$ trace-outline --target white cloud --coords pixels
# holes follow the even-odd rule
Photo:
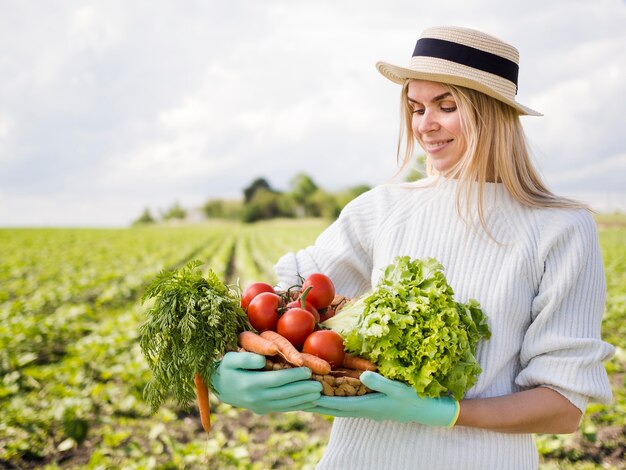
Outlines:
[[[608,183],[612,182],[616,185],[612,188],[622,190],[626,188],[626,153],[623,154],[611,156],[600,162],[595,162],[591,160],[579,166],[571,166],[558,173],[558,175],[553,178],[553,182],[558,185],[565,185],[563,184],[583,186],[590,181],[597,181],[597,187],[606,189]]]
[[[50,195],[20,195],[10,194],[0,191],[0,220],[3,226],[90,226],[107,227],[118,226],[129,223],[138,216],[146,206],[139,201],[135,201],[124,196],[113,194],[91,194],[85,190],[80,199],[71,193],[57,193]],[[124,214],[124,220],[120,223],[120,214]],[[163,205],[159,207],[167,207]]]
[[[0,94],[0,186],[5,203],[0,210],[0,224],[68,224],[95,223],[128,224],[145,206],[164,207],[177,200],[184,204],[198,204],[210,196],[236,196],[254,177],[263,176],[282,189],[294,174],[305,170],[322,186],[333,189],[363,182],[376,185],[394,174],[399,88],[376,73],[374,63],[380,59],[400,64],[407,63],[416,37],[424,27],[442,23],[482,28],[515,44],[521,50],[520,101],[545,113],[543,118],[525,118],[524,122],[546,179],[561,191],[613,192],[623,183],[625,141],[622,112],[626,102],[626,47],[626,5],[621,0],[569,1],[528,0],[522,9],[494,0],[440,2],[432,9],[410,0],[319,2],[254,1],[177,3],[154,1],[76,2],[65,0],[56,2],[0,3],[0,72],[4,78]]]
[[[123,25],[123,15],[111,15],[111,11],[107,11],[106,3],[97,4],[80,5],[75,11],[70,11],[69,20],[68,40],[75,44],[74,48],[90,50],[94,52],[100,52],[119,44],[122,40],[124,36],[122,29]]]
[[[626,147],[626,135],[621,129],[623,125],[623,107],[626,103],[626,59],[619,59],[601,68],[591,68],[583,74],[560,82],[536,95],[532,105],[546,114],[543,118],[527,121],[527,129],[532,130],[532,136],[537,141],[547,170],[556,174],[563,168],[584,167],[590,162],[595,165],[611,158],[617,152],[623,152]],[[609,58],[610,54],[605,54],[605,58]],[[590,173],[589,178],[594,178]]]
[[[0,111],[0,165],[14,164],[17,158],[15,146],[15,135],[17,131],[15,119],[11,116]],[[1,172],[1,165],[0,170]]]

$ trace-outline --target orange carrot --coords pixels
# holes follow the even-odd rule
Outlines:
[[[278,348],[278,352],[285,360],[294,365],[299,367],[305,364],[301,354],[291,343],[291,342],[281,335],[273,331],[268,330],[261,333],[261,337],[273,342]]]
[[[273,356],[279,353],[276,343],[262,337],[251,331],[244,331],[239,334],[238,339],[239,346],[240,346],[247,351],[267,356]]]
[[[366,370],[373,371],[377,371],[377,366],[368,360],[363,358],[354,356],[347,354],[346,353],[342,365],[347,368],[365,371]]]
[[[197,393],[199,411],[202,425],[206,433],[208,434],[210,430],[210,406],[208,388],[205,382],[199,373],[195,373],[194,382],[196,389],[196,395]]]
[[[321,358],[311,354],[305,353],[300,353],[304,361],[303,365],[311,369],[312,373],[320,375],[326,375],[330,373],[331,369],[331,365],[325,360]]]

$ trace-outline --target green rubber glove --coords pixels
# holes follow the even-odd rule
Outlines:
[[[339,417],[369,418],[377,421],[390,420],[401,422],[414,422],[427,425],[452,427],[458,418],[459,409],[459,403],[451,397],[429,398],[420,398],[413,388],[400,382],[390,380],[377,373],[366,371],[361,374],[360,379],[367,387],[377,392],[355,397],[331,397],[323,396],[315,402],[317,406],[307,411]]]
[[[219,399],[223,402],[238,407],[247,408],[258,414],[263,414],[271,412],[304,410],[315,406],[313,402],[321,396],[322,387],[320,383],[311,379],[311,370],[303,367],[272,371],[260,371],[265,363],[265,357],[254,353],[246,352],[229,352],[223,358],[212,377],[212,384]]]

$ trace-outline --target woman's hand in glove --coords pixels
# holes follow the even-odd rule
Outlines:
[[[237,407],[247,408],[258,414],[262,414],[270,412],[304,410],[314,407],[314,401],[320,398],[322,387],[320,383],[310,379],[311,371],[307,368],[302,367],[272,371],[261,371],[265,364],[265,357],[254,353],[246,352],[230,352],[225,355],[212,378],[212,384],[217,395],[221,401]]]
[[[428,425],[452,427],[456,421],[459,411],[459,403],[451,397],[429,398],[422,398],[418,396],[414,389],[405,384],[387,379],[377,373],[366,371],[361,374],[360,379],[368,388],[377,392],[355,397],[322,397],[314,402],[317,406],[308,410],[314,412],[339,417],[367,418],[379,421],[384,420],[391,420],[401,422],[413,422]]]

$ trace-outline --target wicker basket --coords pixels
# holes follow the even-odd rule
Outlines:
[[[325,375],[321,375],[313,374],[311,379],[319,381],[323,387],[322,394],[328,396],[357,396],[372,392],[358,379],[362,371],[343,368],[338,368]],[[266,363],[263,370],[278,370],[291,368],[295,366],[288,363],[278,356],[273,357],[266,357]]]

